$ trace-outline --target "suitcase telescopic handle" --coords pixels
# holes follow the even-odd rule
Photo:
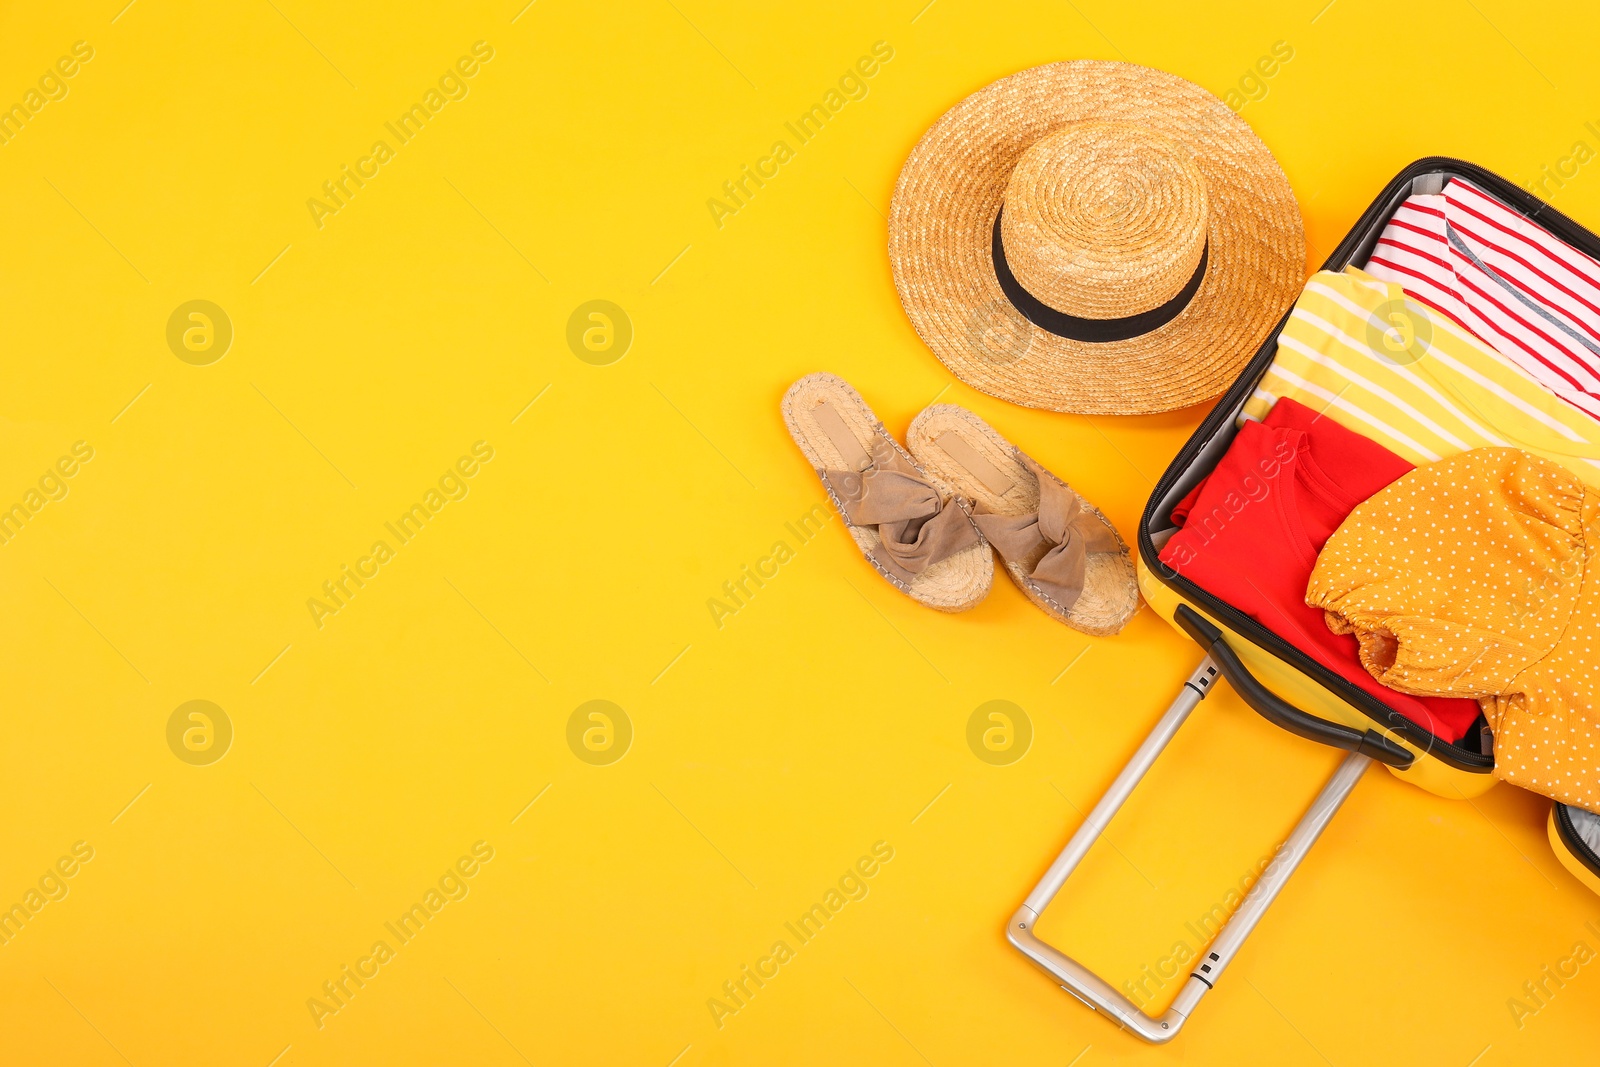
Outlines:
[[[1184,684],[1177,697],[1007,924],[1007,941],[1080,1001],[1151,1044],[1170,1041],[1217,981],[1373,760],[1354,744],[1245,897],[1200,956],[1171,1006],[1158,1018],[1146,1014],[1131,999],[1087,967],[1037,936],[1035,926],[1043,913],[1190,714],[1210,690],[1219,672],[1217,662],[1208,654]]]
[[[1413,753],[1373,730],[1362,731],[1307,714],[1278,697],[1257,680],[1227,643],[1221,630],[1187,605],[1181,604],[1175,610],[1176,623],[1210,655],[1234,689],[1249,706],[1269,722],[1300,737],[1346,751],[1359,752],[1382,764],[1404,770],[1416,759]]]

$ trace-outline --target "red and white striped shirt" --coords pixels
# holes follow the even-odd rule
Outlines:
[[[1399,284],[1410,296],[1442,312],[1513,361],[1562,398],[1600,419],[1600,263],[1561,241],[1519,213],[1458,178],[1449,182],[1439,194],[1414,194],[1404,202],[1386,226],[1365,269],[1376,277]]]

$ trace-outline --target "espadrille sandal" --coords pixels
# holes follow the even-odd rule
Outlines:
[[[789,432],[818,475],[862,553],[885,579],[917,602],[949,613],[971,609],[989,593],[993,579],[993,557],[971,515],[970,504],[927,473],[894,441],[858,393],[839,377],[818,373],[799,379],[783,397],[782,412]]]
[[[1064,624],[1087,633],[1104,636],[1118,633],[1138,610],[1139,602],[1135,573],[1127,547],[1104,515],[1047,470],[1007,441],[977,415],[957,405],[932,405],[916,417],[907,433],[907,446],[925,469],[974,503],[974,520],[1000,555],[1011,578],[1036,605]]]

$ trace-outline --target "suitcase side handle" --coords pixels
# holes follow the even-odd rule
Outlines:
[[[1339,749],[1363,754],[1382,764],[1402,770],[1409,768],[1416,758],[1412,752],[1371,729],[1363,731],[1307,714],[1278,697],[1257,680],[1227,643],[1221,630],[1186,604],[1180,604],[1175,611],[1176,623],[1210,655],[1234,689],[1249,706],[1269,722],[1300,737]]]

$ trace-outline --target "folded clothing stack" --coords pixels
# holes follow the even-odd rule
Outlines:
[[[1384,229],[1365,269],[1376,277],[1399,284],[1415,299],[1448,316],[1509,358],[1551,390],[1592,415],[1600,414],[1600,265],[1492,197],[1461,180],[1451,180],[1439,194],[1413,195],[1401,205]]]
[[[1357,640],[1348,633],[1335,633],[1324,624],[1323,611],[1306,604],[1306,586],[1324,543],[1357,505],[1412,469],[1412,465],[1373,442],[1288,398],[1276,404],[1262,423],[1247,422],[1213,472],[1179,503],[1171,516],[1181,527],[1162,549],[1160,560],[1208,591],[1231,604],[1326,667],[1375,696],[1437,736],[1454,743],[1463,737],[1480,713],[1473,700],[1410,696],[1388,690],[1361,665]]]
[[[1498,776],[1568,803],[1600,807],[1600,764],[1590,757],[1600,737],[1600,711],[1587,679],[1600,664],[1600,633],[1583,536],[1600,526],[1600,265],[1467,183],[1455,179],[1438,194],[1412,196],[1388,223],[1365,270],[1323,271],[1310,279],[1278,338],[1276,356],[1243,409],[1239,433],[1212,473],[1173,509],[1175,532],[1161,550],[1161,561],[1442,739],[1454,743],[1466,736],[1481,709],[1493,734]]]
[[[1261,419],[1280,398],[1293,398],[1419,466],[1477,447],[1518,447],[1568,467],[1581,477],[1600,480],[1600,422],[1558,397],[1509,359],[1443,315],[1415,301],[1397,284],[1382,281],[1353,267],[1341,272],[1322,271],[1310,279],[1279,337],[1277,354],[1244,409],[1245,418]],[[1397,316],[1412,339],[1406,346],[1395,346],[1391,323]]]

